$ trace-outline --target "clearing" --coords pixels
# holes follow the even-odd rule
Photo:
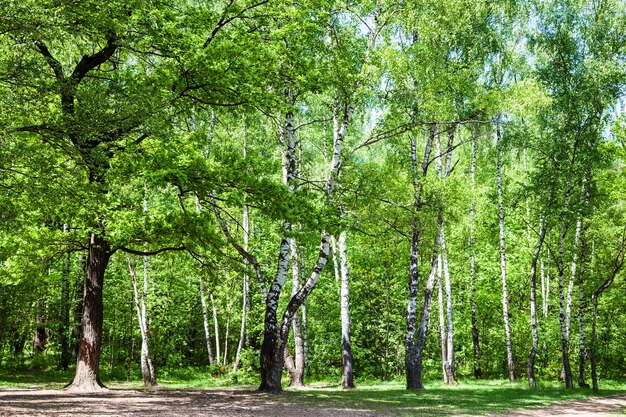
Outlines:
[[[570,416],[591,416],[598,417],[622,415],[626,409],[626,394],[580,399],[570,399],[555,403],[540,392],[520,398],[514,389],[510,394],[499,392],[484,396],[472,390],[437,390],[414,393],[393,389],[345,391],[335,389],[319,388],[287,391],[278,397],[256,392],[250,387],[221,389],[181,389],[161,388],[145,390],[113,389],[94,394],[79,394],[47,389],[5,388],[0,389],[0,416],[155,416],[212,416],[323,417],[337,416],[344,417],[369,416],[422,416],[487,415],[491,416],[502,415],[519,417]],[[534,407],[521,411],[515,411],[515,407]]]

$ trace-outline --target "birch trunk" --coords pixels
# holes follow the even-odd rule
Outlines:
[[[215,363],[219,365],[221,362],[220,348],[219,327],[217,310],[215,304],[213,293],[209,290],[209,299],[210,299],[213,318],[214,329],[215,345],[216,350],[215,353],[216,354],[215,359]]]
[[[440,235],[437,235],[434,244],[434,248],[432,257],[429,277],[424,290],[424,301],[421,315],[420,324],[418,331],[416,345],[416,357],[417,379],[415,388],[423,390],[425,389],[422,380],[422,370],[423,356],[429,319],[430,305],[435,282],[437,262],[437,252],[440,246]]]
[[[411,152],[414,193],[414,208],[411,226],[411,239],[408,287],[409,291],[407,307],[407,326],[405,350],[406,384],[407,389],[424,389],[421,372],[422,364],[423,341],[420,349],[419,336],[425,337],[426,329],[421,327],[418,336],[418,342],[415,341],[416,321],[416,309],[417,291],[419,279],[419,270],[418,265],[419,253],[420,227],[418,219],[418,215],[422,207],[421,193],[422,189],[422,180],[427,174],[433,142],[438,130],[437,125],[432,125],[428,135],[421,167],[421,172],[418,172],[417,151],[417,138],[413,134],[411,138]],[[425,300],[429,305],[435,278],[433,267],[431,266],[432,283],[429,291],[425,290]],[[437,239],[435,251],[438,249],[438,237]],[[422,320],[428,321],[427,315]],[[428,315],[428,309],[424,310]]]
[[[592,327],[590,345],[590,358],[591,366],[592,388],[594,392],[598,392],[599,387],[598,385],[596,352],[595,348],[597,336],[597,327],[598,305],[598,294],[594,293],[592,296]]]
[[[299,317],[296,313],[293,320],[292,326],[294,337],[294,358],[285,350],[285,362],[290,378],[290,386],[296,387],[300,387],[304,386],[304,350],[303,341]],[[291,245],[292,269],[292,286],[291,297],[295,296],[299,288],[299,278],[300,274],[299,267],[299,260],[297,246],[295,238],[291,238]]]
[[[241,358],[241,354],[245,340],[248,299],[248,261],[244,257],[243,287],[242,302],[242,309],[240,333],[235,359],[233,366],[233,373],[237,372]],[[249,218],[248,205],[244,203],[242,222],[243,229],[244,249],[247,253],[249,250]],[[244,138],[243,154],[245,161],[247,150],[247,137],[245,127],[245,115],[243,116]]]
[[[447,366],[447,334],[445,320],[445,316],[443,298],[442,271],[442,257],[440,252],[437,256],[437,287],[438,293],[439,315],[440,342],[441,346],[442,366],[443,380],[446,385],[450,382],[448,377]]]
[[[225,368],[228,363],[228,343],[230,335],[230,325],[232,309],[232,301],[228,301],[226,325],[224,336],[224,348],[222,358],[223,358],[222,363]]]
[[[277,310],[279,297],[286,277],[289,261],[291,241],[288,236],[291,230],[291,224],[285,220],[282,227],[286,235],[281,239],[276,277],[268,293],[266,301],[264,336],[261,351],[261,384],[258,390],[273,393],[278,393],[282,391],[281,376],[284,363],[284,351],[290,326],[299,309],[315,286],[320,275],[327,262],[330,250],[329,240],[327,232],[322,232],[319,253],[314,267],[307,281],[290,300],[282,318],[281,326],[278,325]],[[283,171],[284,178],[290,192],[294,192],[296,167],[293,114],[287,111],[284,126],[280,133],[281,142],[284,148]],[[351,116],[352,108],[346,105],[344,116],[345,129],[341,129],[342,134],[335,137],[333,155],[329,174],[327,180],[327,199],[331,201],[336,179],[339,173],[339,164],[344,135]],[[295,104],[295,95],[288,87],[285,92],[286,97],[291,105]]]
[[[584,375],[585,369],[585,364],[586,350],[584,325],[586,304],[585,303],[584,278],[585,270],[585,262],[587,247],[584,230],[583,229],[581,241],[581,251],[580,266],[578,276],[579,298],[579,356],[578,379],[578,384],[580,388],[589,388],[589,384],[586,383]]]
[[[566,326],[566,312],[564,288],[564,253],[565,239],[567,231],[566,224],[566,214],[568,210],[569,197],[570,187],[565,191],[563,210],[559,240],[558,266],[559,282],[559,313],[561,337],[562,375],[567,389],[573,388],[572,377],[569,359],[569,347],[568,332]]]
[[[573,291],[574,283],[576,280],[577,266],[577,255],[578,249],[581,230],[582,222],[581,214],[579,212],[579,216],[576,225],[574,241],[574,245],[572,251],[572,256],[571,273],[570,278],[568,284],[567,296],[566,311],[566,318],[565,329],[568,342],[570,338],[571,318],[571,314],[573,299]]]
[[[507,361],[509,381],[512,383],[515,382],[515,371],[514,358],[512,349],[511,332],[509,320],[508,292],[507,281],[506,251],[505,230],[505,217],[503,199],[502,172],[501,148],[501,139],[502,133],[499,121],[496,125],[496,142],[498,156],[497,159],[497,185],[499,216],[500,258],[502,285],[502,294],[503,316],[505,332],[505,339],[507,354]]]
[[[540,214],[540,228],[538,240],[531,261],[531,273],[530,310],[532,342],[531,350],[529,356],[527,366],[527,371],[529,386],[532,388],[536,387],[536,383],[534,371],[534,367],[535,359],[538,348],[538,326],[536,310],[536,287],[537,265],[538,259],[540,255],[547,228],[547,223]]]
[[[342,388],[354,388],[353,361],[351,347],[350,320],[349,303],[349,276],[346,239],[346,232],[342,231],[339,236],[339,246],[341,273],[341,318],[342,340],[342,349],[343,369]]]
[[[200,286],[200,296],[202,311],[203,319],[203,323],[205,338],[206,345],[209,358],[209,364],[211,367],[214,363],[214,356],[211,343],[210,329],[208,315],[208,311],[206,303],[204,287],[204,283],[201,275],[199,280]]]
[[[585,264],[587,256],[587,251],[586,228],[582,228],[581,233],[581,251],[580,266],[578,274],[579,300],[579,357],[578,380],[578,384],[580,388],[589,388],[589,384],[586,383],[584,375],[585,369],[586,346],[585,341],[585,331],[584,327],[586,305],[585,304],[585,291],[584,287],[585,275]],[[590,194],[587,177],[583,183],[584,203],[584,210],[587,211],[589,206]],[[582,212],[580,217],[582,218]]]
[[[548,293],[546,284],[545,267],[544,263],[543,256],[541,256],[540,261],[540,270],[541,286],[542,308],[543,317],[547,319],[547,303]]]
[[[150,357],[148,339],[149,334],[148,330],[147,307],[148,273],[148,263],[145,255],[143,260],[144,264],[143,287],[141,298],[139,295],[136,272],[131,262],[129,257],[127,257],[127,262],[131,278],[133,290],[133,297],[142,339],[141,352],[141,367],[144,386],[157,386],[154,368]]]
[[[442,218],[441,237],[441,245],[443,265],[443,270],[445,282],[446,294],[447,322],[448,326],[447,331],[447,346],[446,371],[448,383],[451,383],[457,381],[455,366],[454,336],[453,315],[452,293],[449,269],[448,263],[447,250],[445,238],[445,229],[443,220]]]
[[[470,227],[470,236],[469,243],[471,248],[470,269],[470,286],[471,308],[472,341],[473,347],[473,359],[474,377],[479,380],[482,375],[479,361],[480,359],[480,349],[479,332],[477,322],[476,289],[476,254],[475,231],[475,220],[476,190],[475,183],[476,161],[476,137],[473,133],[471,151],[471,163],[470,167],[471,181]]]

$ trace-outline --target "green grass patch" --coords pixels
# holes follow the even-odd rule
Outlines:
[[[529,389],[525,382],[510,384],[506,381],[497,381],[493,380],[458,384],[449,387],[439,382],[428,383],[426,391],[407,391],[401,382],[381,384],[359,385],[356,390],[342,390],[338,385],[294,390],[287,390],[286,394],[293,402],[322,403],[329,407],[353,409],[369,409],[384,413],[392,413],[401,416],[431,416],[505,414],[513,411],[535,407],[544,407],[559,401],[626,393],[626,383],[603,381],[603,387],[597,395],[590,389],[579,389],[567,390],[559,383],[544,383],[534,389]]]

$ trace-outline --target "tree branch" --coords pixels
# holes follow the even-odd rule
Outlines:
[[[216,218],[224,234],[229,242],[237,251],[241,256],[253,265],[263,293],[267,300],[268,292],[259,262],[256,257],[244,249],[234,238],[231,234],[226,221],[222,218],[220,209],[215,200],[213,193],[209,193],[211,203]]]
[[[151,256],[159,254],[168,251],[183,251],[187,249],[187,248],[183,246],[177,247],[166,247],[153,251],[143,251],[131,249],[123,246],[120,246],[118,249],[124,252],[135,255],[144,256]]]

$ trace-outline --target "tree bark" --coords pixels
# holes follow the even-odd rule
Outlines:
[[[61,279],[61,310],[58,328],[60,353],[60,358],[58,368],[64,370],[68,369],[72,354],[70,348],[69,338],[68,337],[70,329],[70,304],[69,300],[70,294],[70,267],[71,257],[69,251],[64,260]],[[67,233],[69,230],[69,226],[65,223],[63,226],[63,231]]]
[[[442,362],[442,368],[443,380],[445,384],[450,384],[449,375],[447,369],[447,334],[445,320],[445,315],[443,297],[442,272],[442,257],[440,252],[437,256],[437,283],[439,311],[439,320],[440,338]]]
[[[457,378],[455,365],[454,334],[453,313],[452,294],[450,276],[448,263],[447,250],[445,239],[445,227],[442,219],[441,241],[441,245],[444,277],[445,281],[446,295],[447,323],[447,344],[446,371],[448,383],[456,382],[458,378]]]
[[[427,331],[429,319],[430,305],[435,282],[437,259],[437,255],[440,245],[440,234],[437,234],[434,244],[433,254],[431,260],[431,264],[429,276],[424,291],[424,300],[420,322],[420,326],[418,330],[415,351],[416,380],[414,382],[414,388],[424,390],[425,388],[423,384],[422,377],[423,351],[424,351]]]
[[[47,343],[46,330],[45,326],[46,320],[46,313],[45,315],[46,308],[46,304],[44,300],[39,300],[37,303],[36,322],[36,326],[33,344],[34,349],[37,353],[41,353],[45,351]]]
[[[476,190],[475,183],[476,161],[476,138],[474,133],[471,144],[471,163],[470,167],[471,181],[470,227],[470,236],[469,243],[471,248],[470,269],[470,286],[471,308],[472,341],[473,347],[473,361],[474,377],[479,380],[482,375],[480,364],[480,347],[479,332],[477,322],[476,289],[476,253],[475,230],[475,220]]]
[[[342,388],[354,388],[353,361],[351,347],[350,322],[349,301],[349,276],[346,239],[346,232],[342,231],[339,236],[339,247],[341,270],[341,317],[342,339],[343,376],[342,383]]]
[[[536,290],[537,264],[545,236],[547,227],[547,223],[540,214],[540,227],[538,240],[531,261],[531,277],[530,305],[531,327],[532,341],[531,350],[528,359],[527,368],[528,382],[530,387],[532,388],[536,387],[536,383],[534,371],[534,367],[535,359],[538,347],[538,326],[536,310]]]
[[[127,262],[132,282],[134,301],[136,311],[142,339],[141,352],[141,365],[142,377],[144,385],[148,387],[157,385],[154,367],[151,360],[149,349],[148,336],[149,338],[147,311],[148,271],[148,264],[147,257],[144,257],[144,265],[143,288],[141,298],[139,295],[136,272],[131,262],[129,257],[127,257]]]
[[[585,265],[587,246],[584,228],[581,237],[581,249],[580,266],[578,274],[579,298],[579,351],[578,384],[579,388],[589,388],[589,384],[586,383],[584,375],[585,371],[585,360],[586,354],[585,333],[584,325],[585,315],[585,311],[586,307],[585,302],[584,279],[585,269]]]
[[[84,295],[81,342],[78,350],[76,371],[74,379],[67,389],[71,391],[85,392],[100,391],[104,388],[99,375],[100,352],[102,335],[103,313],[103,304],[102,295],[104,274],[111,255],[110,245],[103,237],[92,232],[90,236],[88,253],[89,252]]]
[[[626,226],[622,232],[621,240],[617,246],[615,255],[612,262],[612,268],[607,277],[597,289],[592,294],[592,329],[590,345],[590,354],[592,381],[592,385],[594,392],[598,392],[597,369],[596,353],[595,349],[597,333],[598,300],[602,293],[612,285],[616,276],[623,268],[626,252]]]
[[[564,253],[565,239],[567,231],[566,222],[566,216],[568,209],[570,187],[565,191],[564,202],[559,239],[558,268],[559,280],[559,313],[561,337],[562,376],[568,389],[573,388],[572,376],[569,359],[569,346],[568,333],[566,325],[566,312],[564,288]]]
[[[242,310],[240,331],[240,335],[234,362],[233,367],[233,372],[237,372],[241,358],[241,353],[244,344],[246,332],[246,325],[248,301],[248,261],[244,258],[243,286],[242,303]],[[244,199],[244,205],[242,217],[243,236],[244,244],[244,251],[249,252],[249,208]],[[243,159],[246,160],[247,156],[247,131],[245,117],[245,112],[242,115],[243,141]]]
[[[293,318],[292,326],[294,338],[294,358],[290,355],[287,349],[285,349],[285,364],[290,377],[290,386],[296,387],[300,387],[304,386],[304,347],[299,318],[297,314]],[[292,286],[291,297],[295,296],[299,288],[299,260],[296,241],[295,238],[291,238],[291,245],[292,269]]]
[[[199,280],[200,286],[200,298],[202,310],[205,339],[209,360],[209,364],[211,367],[214,363],[214,357],[211,342],[210,329],[208,315],[208,311],[205,298],[204,285],[203,280],[201,275]]]
[[[215,359],[215,363],[219,365],[221,363],[220,346],[219,327],[218,316],[212,291],[209,291],[209,298],[211,303],[211,307],[213,316],[214,331],[215,341],[216,354]]]
[[[501,139],[502,133],[499,121],[496,125],[497,161],[497,185],[499,213],[500,249],[500,258],[502,285],[502,296],[503,314],[505,333],[505,339],[507,354],[507,358],[508,376],[511,383],[515,382],[515,368],[511,337],[511,332],[509,320],[508,292],[507,281],[506,251],[505,230],[505,217],[503,199],[502,172],[501,147]]]
[[[433,124],[428,135],[420,171],[418,171],[417,150],[417,136],[411,135],[411,152],[414,195],[414,205],[411,226],[411,239],[408,286],[409,290],[407,308],[407,326],[405,348],[406,385],[407,389],[424,389],[421,372],[423,346],[419,349],[415,340],[417,292],[419,280],[419,244],[421,231],[418,216],[422,206],[422,180],[427,174],[434,137],[438,134],[438,126]],[[430,290],[425,289],[425,298],[430,304],[430,298],[433,289],[435,277],[433,266],[437,259],[433,259],[431,267],[432,283],[429,275]],[[426,329],[420,327],[420,331],[425,333]],[[437,240],[435,250],[438,250],[438,237]]]

